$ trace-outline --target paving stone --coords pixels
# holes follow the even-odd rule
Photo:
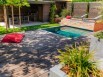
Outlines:
[[[72,41],[67,39],[68,38],[65,38],[61,36],[59,36],[53,33],[43,30],[37,30],[35,31],[28,31],[24,33],[25,35],[25,36],[21,43],[15,44],[16,43],[4,44],[0,44],[0,77],[11,77],[9,76],[16,77],[48,77],[48,72],[51,67],[58,63],[58,60],[54,57],[58,55],[57,49],[63,49],[68,43],[68,45],[72,43]],[[80,38],[79,40],[81,41]],[[73,42],[75,41],[74,39]]]

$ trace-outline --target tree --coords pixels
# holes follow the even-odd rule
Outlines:
[[[6,29],[7,31],[9,26],[8,23],[7,10],[7,3],[8,5],[7,0],[0,0],[0,5],[3,6],[4,12],[4,20],[6,24]]]
[[[14,27],[14,11],[15,1],[17,0],[7,0],[8,6],[12,7],[11,8],[12,15],[12,19],[13,29]]]
[[[8,5],[11,6],[12,16],[12,20],[13,26],[14,28],[14,13],[13,8],[14,6],[19,7],[19,23],[21,27],[21,7],[24,6],[29,6],[28,0],[7,0]]]
[[[6,25],[6,27],[7,31],[9,26],[8,22],[8,18],[7,15],[8,17],[7,12],[7,6],[10,6],[11,8],[12,14],[12,18],[13,28],[14,26],[14,9],[13,11],[14,6],[19,7],[19,23],[21,26],[21,7],[24,6],[29,6],[28,0],[0,0],[0,5],[2,5],[4,9],[4,18]]]
[[[21,8],[22,6],[26,6],[29,7],[30,6],[28,2],[28,0],[15,0],[15,5],[19,7],[19,24],[21,27]]]

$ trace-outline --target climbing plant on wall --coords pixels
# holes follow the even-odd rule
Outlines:
[[[54,23],[54,19],[56,11],[57,7],[56,9],[56,4],[52,3],[50,7],[50,23]]]

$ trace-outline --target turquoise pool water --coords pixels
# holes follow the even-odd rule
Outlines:
[[[80,29],[72,27],[56,27],[52,28],[49,28],[45,30],[61,35],[69,38],[77,38],[81,36],[85,36],[87,34],[91,32],[91,31]]]

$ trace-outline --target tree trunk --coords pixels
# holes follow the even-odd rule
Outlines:
[[[13,29],[14,27],[14,8],[15,7],[11,6],[12,15],[12,19]]]
[[[4,18],[6,29],[7,31],[8,29],[8,24],[7,13],[7,9],[5,5],[3,6],[4,10]]]
[[[19,24],[21,27],[21,7],[19,5]]]

